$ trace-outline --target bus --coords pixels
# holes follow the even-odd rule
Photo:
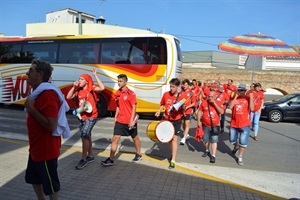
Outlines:
[[[105,86],[105,90],[99,94],[99,102],[97,102],[97,108],[99,112],[99,117],[106,115],[110,112],[115,111],[116,106],[113,95],[118,88],[117,81],[117,75],[125,73],[128,77],[128,87],[136,93],[137,99],[137,112],[142,113],[151,113],[156,112],[159,107],[160,99],[163,93],[169,89],[169,81],[175,77],[180,78],[182,73],[182,55],[180,42],[176,37],[166,34],[156,34],[147,34],[103,36],[90,36],[86,35],[72,36],[24,37],[4,37],[0,38],[0,104],[23,104],[27,96],[32,92],[32,88],[28,85],[26,73],[30,66],[32,59],[39,59],[50,63],[54,69],[51,82],[58,87],[59,87],[65,96],[73,85],[73,82],[79,78],[80,74],[87,73],[92,75],[92,67],[97,68],[98,75]],[[75,109],[74,105],[72,101],[68,100],[69,108]]]

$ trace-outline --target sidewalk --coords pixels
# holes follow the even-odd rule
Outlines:
[[[167,160],[159,160],[144,155],[143,160],[138,163],[132,163],[133,154],[119,152],[116,156],[115,165],[110,167],[105,167],[101,166],[100,161],[105,159],[109,153],[107,150],[95,149],[95,162],[90,164],[82,170],[75,170],[75,166],[80,158],[81,147],[75,146],[68,146],[64,145],[62,149],[59,164],[59,174],[61,182],[61,188],[60,195],[61,199],[71,200],[126,199],[141,199],[145,200],[150,199],[214,199],[284,199],[279,197],[247,187],[217,178],[200,172],[194,169],[194,167],[183,163],[178,164],[175,169],[169,170]],[[1,161],[0,166],[0,199],[11,200],[26,199],[30,200],[35,199],[34,192],[31,186],[24,182],[24,171],[26,167],[28,155],[28,142],[24,141],[0,138],[1,153],[0,156]]]

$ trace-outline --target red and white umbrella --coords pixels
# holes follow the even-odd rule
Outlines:
[[[218,47],[221,50],[238,54],[245,54],[259,56],[268,56],[291,57],[295,57],[300,56],[293,48],[282,41],[266,35],[258,33],[259,34],[248,34],[236,36],[226,41],[219,44]]]

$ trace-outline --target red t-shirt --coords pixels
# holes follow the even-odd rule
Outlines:
[[[206,87],[203,91],[203,93],[205,96],[205,98],[203,98],[204,100],[207,99],[208,96],[211,90],[210,91],[210,87]]]
[[[165,107],[165,119],[171,121],[173,121],[181,119],[183,115],[183,111],[182,107],[179,108],[177,112],[174,108],[171,112],[171,113],[169,112],[171,107],[175,102],[177,98],[177,95],[171,94],[171,92],[169,91],[164,93],[162,98],[160,102],[160,105],[164,105]],[[182,99],[181,94],[179,94],[177,102],[178,102]]]
[[[119,113],[117,117],[117,121],[120,123],[125,124],[129,124],[132,113],[132,107],[137,104],[136,96],[134,92],[127,87],[126,88],[124,91],[120,89],[115,93],[115,99],[117,106],[118,108],[119,106]]]
[[[87,90],[82,89],[77,92],[78,102],[77,108],[82,107],[84,102],[87,101],[92,105],[92,111],[91,113],[83,112],[81,114],[82,120],[88,119],[91,118],[97,118],[98,116],[98,111],[97,109],[95,100],[92,94],[92,93]]]
[[[229,95],[227,96],[231,97],[232,92],[237,92],[237,87],[235,85],[231,85],[225,84],[223,86],[225,90],[225,92]]]
[[[200,86],[196,85],[194,85],[193,92],[194,90],[195,94],[199,94],[200,90]]]
[[[195,101],[199,101],[200,94],[201,88],[201,87],[197,85],[196,84],[192,90],[193,94],[195,97]]]
[[[203,125],[210,127],[211,127],[211,123],[210,116],[211,115],[213,125],[216,126],[220,126],[220,114],[217,110],[213,104],[209,104],[210,114],[209,116],[208,105],[208,103],[206,99],[204,102],[203,100],[199,107],[199,111],[203,112],[202,113],[202,121]],[[220,108],[224,109],[224,105],[219,101],[216,101],[216,103]]]
[[[228,94],[225,92],[217,92],[216,100],[222,103],[223,104],[224,104],[228,101],[230,100]]]
[[[191,105],[191,104],[196,102],[196,98],[193,91],[189,89],[185,90],[187,91],[182,91],[181,97],[183,100],[183,98],[187,100],[185,103],[185,105],[186,107]],[[192,114],[193,110],[193,107],[192,107],[188,108],[188,109],[184,111],[184,114]]]
[[[255,96],[253,96],[254,102],[254,108],[253,112],[254,112],[258,111],[261,107],[262,106],[262,102],[264,99],[264,92],[262,91],[257,91]]]
[[[61,137],[57,136],[52,136],[52,132],[43,126],[29,113],[26,114],[27,122],[27,126],[29,141],[29,153],[33,161],[44,161],[53,159],[58,158],[60,154],[61,142]],[[58,114],[60,106],[60,101],[55,91],[48,90],[41,93],[36,99],[34,105],[37,110],[43,115],[48,118],[58,118]]]
[[[239,97],[235,100],[235,104],[232,109],[231,121],[230,126],[236,128],[242,128],[248,126],[250,126],[250,115],[249,100],[250,102],[249,96],[244,96],[246,97]]]

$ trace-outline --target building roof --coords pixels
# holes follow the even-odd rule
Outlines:
[[[70,8],[65,8],[63,9],[54,11],[46,13],[47,14],[54,13],[60,11],[64,11],[65,10],[72,13],[80,13],[85,16],[92,18],[96,19],[95,18],[95,15],[90,14],[83,12]]]

